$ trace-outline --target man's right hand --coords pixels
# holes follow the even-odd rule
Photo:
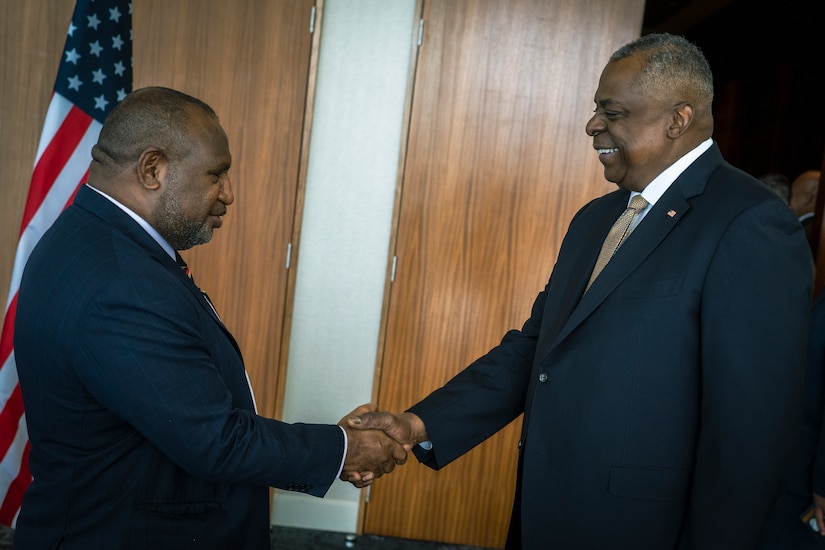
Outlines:
[[[355,415],[350,415],[346,420],[349,427],[358,430],[381,430],[402,445],[408,452],[415,445],[428,439],[426,428],[422,420],[415,414],[408,412],[395,414],[385,411],[373,411]]]
[[[374,479],[392,471],[395,466],[406,463],[408,449],[382,431],[353,428],[349,425],[349,420],[362,414],[374,414],[378,408],[373,404],[368,404],[358,407],[338,423],[347,433],[347,451],[340,479],[351,483],[358,488],[369,486]]]
[[[374,405],[363,405],[351,413],[339,423],[350,433],[370,433],[376,430],[380,431],[403,447],[405,451],[411,450],[413,446],[428,439],[426,428],[423,422],[417,415],[408,412],[395,415],[386,411],[378,411]],[[387,472],[348,468],[346,463],[341,475],[341,480],[348,481],[357,487],[365,487],[371,484],[374,479]]]

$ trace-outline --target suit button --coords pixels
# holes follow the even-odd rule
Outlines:
[[[300,483],[290,483],[286,485],[286,490],[298,492],[307,493],[311,490],[312,486],[308,484]]]
[[[518,443],[518,449],[522,449],[523,445],[523,441],[521,440],[519,440]]]
[[[541,373],[538,378],[540,383],[545,383],[548,379],[548,375],[545,373]]]

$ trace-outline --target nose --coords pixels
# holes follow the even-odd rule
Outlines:
[[[232,204],[235,199],[234,194],[232,190],[231,180],[228,174],[226,174],[221,188],[221,192],[219,196],[219,200],[224,204],[228,206]]]
[[[596,135],[600,133],[604,130],[604,126],[602,121],[598,114],[594,114],[587,123],[585,127],[586,134],[591,137],[595,137]]]

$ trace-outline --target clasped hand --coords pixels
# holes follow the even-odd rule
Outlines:
[[[356,487],[366,487],[383,474],[391,472],[395,466],[406,463],[408,451],[416,444],[427,439],[426,432],[420,419],[411,413],[403,413],[395,415],[386,411],[379,412],[375,404],[365,404],[357,408],[338,423],[346,431],[348,439],[348,449],[340,478],[351,483]]]

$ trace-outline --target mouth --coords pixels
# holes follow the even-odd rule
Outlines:
[[[617,148],[596,148],[596,150],[599,155],[599,156],[612,154],[617,152],[620,150]]]
[[[218,214],[212,214],[209,216],[212,221],[212,224],[214,228],[218,228],[222,226],[224,214],[216,215]]]

